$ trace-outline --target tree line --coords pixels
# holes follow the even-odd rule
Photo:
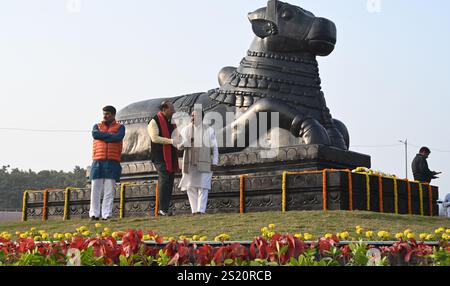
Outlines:
[[[35,172],[31,170],[26,171],[15,168],[10,168],[10,166],[3,166],[0,170],[0,210],[20,210],[22,207],[22,197],[24,190],[39,190],[47,188],[85,187],[87,181],[86,174],[86,170],[78,166],[75,167],[73,171],[69,172],[46,170],[38,172]]]

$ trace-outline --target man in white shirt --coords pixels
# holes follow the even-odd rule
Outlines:
[[[218,165],[219,157],[218,147],[214,129],[204,124],[203,123],[203,111],[196,109],[191,114],[192,122],[182,129],[180,133],[182,140],[179,148],[184,150],[182,170],[182,178],[179,185],[180,189],[187,192],[191,208],[192,214],[205,214],[207,205],[208,193],[211,188],[213,169]]]

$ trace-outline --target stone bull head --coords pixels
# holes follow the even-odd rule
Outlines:
[[[248,17],[252,25],[253,30],[256,36],[262,39],[268,50],[275,52],[295,52],[306,51],[318,56],[327,56],[333,51],[336,43],[337,33],[336,27],[334,23],[327,19],[313,16],[315,15],[299,7],[274,0],[268,2],[267,8],[262,8],[248,14]]]

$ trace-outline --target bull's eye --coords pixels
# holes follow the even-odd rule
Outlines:
[[[290,9],[284,9],[281,14],[281,18],[285,20],[289,20],[293,18],[294,14],[292,10]]]

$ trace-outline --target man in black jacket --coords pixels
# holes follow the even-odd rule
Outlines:
[[[437,179],[436,175],[440,174],[442,173],[431,171],[430,171],[428,166],[427,159],[431,153],[430,149],[426,147],[422,147],[419,152],[414,159],[412,163],[412,168],[414,176],[414,179],[421,182],[430,183],[432,179]]]

